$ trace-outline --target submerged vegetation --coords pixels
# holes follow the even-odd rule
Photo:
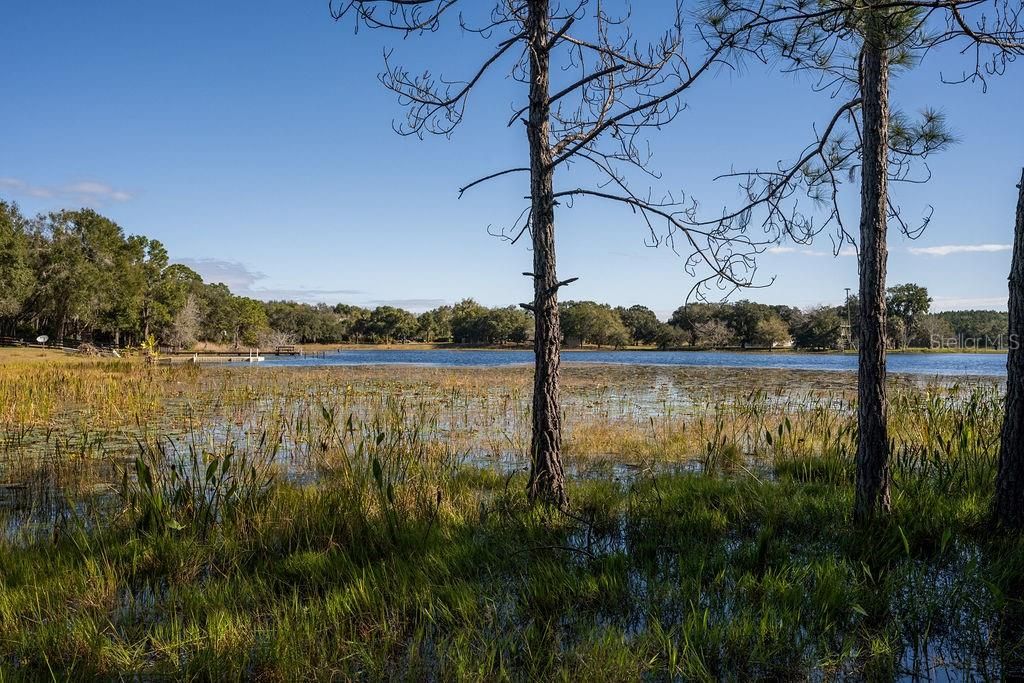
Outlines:
[[[931,385],[895,380],[890,418],[894,457],[894,513],[866,531],[850,523],[855,425],[851,376],[761,371],[754,387],[748,374],[722,369],[571,367],[565,373],[566,456],[573,507],[567,512],[527,504],[530,375],[527,369],[370,368],[210,370],[115,363],[0,366],[0,545],[0,678],[6,680],[166,675],[211,679],[295,680],[300,678],[527,679],[557,677],[637,679],[1011,677],[1024,663],[1024,540],[985,532],[994,477],[1002,392],[989,382]]]

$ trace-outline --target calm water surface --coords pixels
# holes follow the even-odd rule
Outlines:
[[[667,351],[588,351],[564,351],[562,363],[594,363],[636,365],[759,368],[852,372],[856,370],[857,358],[854,354],[826,354],[770,352]],[[533,362],[533,352],[522,350],[495,351],[485,350],[389,350],[370,349],[337,351],[323,356],[267,357],[266,365],[275,366],[387,365],[398,364],[463,367],[491,367],[528,364]],[[888,367],[890,372],[924,375],[968,375],[1005,376],[1006,353],[955,353],[949,354],[911,353],[889,355]]]

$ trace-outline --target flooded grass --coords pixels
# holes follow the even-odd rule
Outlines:
[[[999,680],[1024,674],[1024,539],[989,535],[985,522],[993,483],[1002,392],[989,381],[935,384],[894,381],[891,417],[895,450],[893,515],[867,531],[852,527],[853,377],[831,373],[576,366],[564,369],[566,449],[572,507],[566,514],[525,502],[530,376],[525,368],[448,370],[433,368],[228,369],[158,368],[119,364],[0,365],[0,680],[174,677],[209,680],[389,679],[818,680]]]

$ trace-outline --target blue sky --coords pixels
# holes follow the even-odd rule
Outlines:
[[[512,220],[521,206],[525,177],[511,177],[458,198],[457,187],[485,173],[526,161],[521,129],[503,124],[525,96],[519,84],[498,73],[472,97],[463,126],[450,138],[405,139],[392,132],[392,121],[403,114],[394,96],[377,83],[383,43],[393,42],[396,60],[456,76],[461,59],[479,60],[487,45],[452,32],[405,40],[332,22],[325,2],[176,2],[41,3],[35,0],[6,0],[0,30],[4,101],[0,109],[0,194],[30,212],[89,205],[110,216],[130,232],[162,240],[173,258],[248,296],[377,305],[385,302],[418,310],[469,296],[491,306],[528,300],[531,284],[521,275],[533,258],[523,243],[512,247],[488,234],[487,228]],[[897,197],[909,217],[935,207],[926,235],[913,242],[892,231],[889,282],[915,281],[928,287],[939,308],[1004,308],[1017,183],[1024,160],[1024,140],[1018,123],[1024,106],[1024,65],[1014,65],[983,94],[979,87],[943,85],[968,63],[950,49],[894,82],[893,98],[908,111],[931,105],[942,110],[962,142],[929,162],[934,178],[926,185],[897,187]],[[655,163],[665,178],[659,186],[697,196],[707,208],[736,202],[735,184],[710,181],[718,173],[791,159],[834,105],[800,79],[750,65],[738,72],[723,72],[690,91],[683,116],[653,138]],[[559,274],[581,278],[566,295],[620,304],[646,303],[664,316],[683,301],[693,282],[672,250],[644,247],[644,230],[627,211],[581,202],[558,213]],[[738,296],[804,306],[842,301],[844,287],[856,286],[856,258],[833,254],[827,236],[811,247],[785,245],[760,257],[759,274],[774,285]],[[857,203],[847,200],[846,222],[856,226]]]

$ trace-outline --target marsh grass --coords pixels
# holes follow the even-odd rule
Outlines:
[[[529,374],[522,370],[344,369],[325,371],[211,371],[114,365],[0,368],[4,444],[0,483],[25,503],[0,502],[0,680],[176,677],[202,680],[399,679],[533,680],[558,678],[620,680],[1012,678],[1024,662],[1024,540],[988,535],[985,524],[994,471],[1001,388],[983,383],[945,386],[896,383],[892,408],[895,490],[893,515],[867,531],[851,526],[853,421],[850,378],[764,372],[756,389],[736,372],[576,368],[566,374],[565,417],[573,508],[567,513],[526,505],[523,450],[528,436]]]

